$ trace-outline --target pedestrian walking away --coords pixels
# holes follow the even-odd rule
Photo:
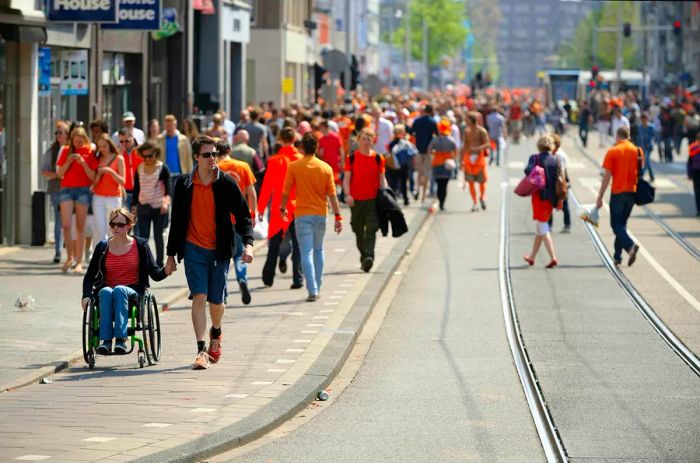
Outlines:
[[[611,226],[615,235],[614,248],[614,261],[616,265],[620,265],[622,261],[622,251],[625,250],[628,254],[628,266],[634,265],[639,248],[630,237],[626,229],[628,221],[635,203],[635,194],[640,165],[642,169],[645,161],[640,155],[640,151],[630,140],[629,127],[621,127],[616,134],[616,145],[607,151],[603,164],[604,174],[596,203],[597,208],[601,208],[603,204],[603,197],[608,187],[612,183],[609,203]]]
[[[150,235],[151,223],[156,247],[156,262],[158,266],[162,266],[164,261],[164,231],[171,202],[171,187],[170,172],[167,165],[159,160],[161,150],[151,142],[146,142],[137,149],[143,161],[136,170],[134,185],[134,201],[131,213],[137,216],[136,235],[148,241]]]
[[[245,247],[242,258],[245,263],[252,263],[253,229],[247,202],[232,177],[221,172],[216,163],[217,151],[215,141],[207,136],[199,136],[193,144],[191,149],[195,156],[195,164],[191,173],[178,179],[174,189],[171,223],[167,246],[166,272],[171,273],[177,269],[177,262],[184,261],[186,279],[192,298],[192,321],[197,343],[197,354],[193,369],[207,369],[211,360],[214,364],[221,358],[222,323],[225,307],[224,302],[225,288],[234,239],[234,230],[231,221],[231,213],[236,218],[235,232],[240,235]],[[206,346],[207,323],[206,307],[208,302],[211,320],[208,350]]]
[[[654,182],[655,178],[651,163],[651,154],[653,150],[653,143],[656,137],[655,129],[649,122],[649,116],[646,112],[641,115],[641,124],[639,124],[636,131],[637,135],[636,139],[632,140],[635,145],[641,148],[644,155],[645,162],[644,163],[644,168],[640,175],[642,178],[645,172],[649,172],[650,181]]]
[[[125,180],[125,162],[117,147],[106,133],[96,140],[98,161],[98,166],[91,190],[93,194],[92,200],[93,218],[93,238],[96,243],[106,238],[110,212],[115,209],[121,207]]]
[[[475,112],[471,112],[466,115],[467,126],[464,133],[464,140],[462,158],[465,184],[463,190],[468,183],[470,194],[473,202],[472,213],[479,210],[475,183],[479,184],[479,199],[482,209],[486,209],[486,190],[488,178],[487,172],[486,161],[490,144],[488,133],[485,128],[478,124],[479,114]]]
[[[561,137],[557,134],[551,134],[552,139],[554,142],[554,148],[553,153],[557,161],[558,167],[563,175],[568,186],[570,182],[567,168],[568,162],[568,157],[564,150],[561,147]],[[564,226],[560,233],[570,233],[571,227],[571,219],[568,201],[568,187],[567,189],[567,197],[564,198],[561,205],[561,209],[563,213],[563,218]],[[553,224],[553,214],[549,221],[550,231]]]
[[[689,155],[687,165],[687,175],[690,180],[692,180],[693,186],[696,209],[696,216],[700,217],[700,133],[698,133],[694,142],[689,145]]]
[[[263,284],[268,287],[273,287],[277,262],[280,255],[280,245],[288,232],[292,242],[292,282],[291,289],[299,289],[303,287],[303,281],[297,236],[295,232],[294,215],[296,204],[296,197],[295,192],[290,193],[287,205],[282,203],[282,191],[288,166],[292,162],[302,158],[293,145],[296,137],[296,132],[290,126],[280,131],[280,138],[282,145],[278,153],[269,159],[257,206],[259,220],[263,220],[265,210],[269,208],[268,243],[268,251],[262,274]],[[284,220],[280,211],[283,205],[287,213],[287,220]]]
[[[171,114],[167,114],[164,118],[164,132],[157,136],[156,143],[160,152],[164,156],[162,160],[168,168],[171,177],[171,190],[180,175],[189,173],[192,169],[192,164],[191,145],[187,136],[177,130],[177,120],[175,116]]]
[[[123,354],[127,352],[126,342],[129,316],[128,311],[130,297],[140,295],[149,287],[149,278],[159,282],[172,272],[155,263],[147,241],[130,235],[136,218],[125,208],[121,207],[112,211],[109,216],[109,224],[112,236],[97,243],[87,271],[83,279],[81,307],[86,310],[93,296],[97,295],[100,317],[98,354],[106,355],[110,353]],[[113,337],[115,342],[112,350]]]
[[[507,137],[508,136],[505,118],[501,113],[501,109],[495,106],[489,113],[486,118],[486,123],[488,130],[490,141],[494,144],[490,146],[490,154],[489,165],[491,165],[495,160],[496,166],[500,166],[500,161]]]
[[[402,195],[404,204],[408,206],[410,189],[409,180],[412,166],[418,153],[417,149],[413,143],[406,139],[406,128],[404,124],[396,124],[394,128],[394,139],[390,144],[391,156],[396,159],[399,167],[394,176],[394,180],[389,185],[395,192],[397,196]]]
[[[60,152],[63,147],[67,142],[69,125],[63,121],[57,121],[55,124],[54,141],[43,155],[41,171],[42,175],[47,179],[47,194],[49,195],[54,219],[54,228],[53,232],[54,240],[54,252],[53,263],[59,263],[61,259],[61,254],[63,246],[63,240],[61,214],[60,210],[61,196],[61,180],[57,173],[56,163]]]
[[[251,220],[255,225],[255,213],[257,206],[257,199],[255,187],[256,179],[250,167],[247,163],[231,158],[230,154],[232,150],[228,141],[221,141],[217,143],[217,149],[219,156],[218,164],[219,169],[232,177],[245,197],[247,202],[250,213]],[[233,260],[236,279],[238,283],[243,304],[248,305],[252,300],[248,284],[247,265],[242,259],[244,248],[243,242],[240,235],[236,234],[234,238]],[[235,226],[235,217],[232,216],[232,222]]]
[[[432,158],[432,175],[437,184],[437,195],[440,210],[443,211],[447,193],[447,186],[450,179],[457,166],[455,159],[457,155],[457,147],[451,136],[451,122],[447,119],[442,119],[438,124],[438,128],[439,136],[431,141],[428,147],[428,151]]]
[[[126,191],[126,197],[124,202],[126,209],[131,209],[133,201],[134,176],[137,168],[143,160],[136,150],[134,143],[134,139],[128,129],[120,129],[118,139],[120,149],[125,162],[125,180],[124,187]]]
[[[91,193],[90,189],[98,166],[98,160],[94,154],[86,132],[83,127],[76,127],[71,131],[68,143],[61,151],[56,162],[58,176],[61,180],[61,220],[67,253],[67,258],[61,270],[65,273],[75,263],[74,271],[78,273],[82,272],[82,262],[85,240],[85,229],[89,206],[91,202]],[[71,233],[72,220],[74,211],[76,228],[74,240]]]
[[[344,190],[349,193],[344,197],[351,210],[351,227],[356,236],[356,245],[360,254],[361,269],[368,273],[374,264],[376,235],[379,225],[376,200],[380,188],[386,188],[387,184],[385,176],[385,162],[383,157],[371,149],[375,135],[371,128],[364,128],[359,136],[359,149],[349,156],[345,167]]]
[[[587,101],[583,101],[578,116],[579,136],[581,141],[584,148],[587,147],[589,129],[593,119],[591,110]]]
[[[335,216],[334,228],[337,234],[342,231],[342,218],[336,192],[333,169],[316,157],[318,142],[313,134],[308,133],[303,136],[300,144],[304,157],[289,164],[284,184],[280,211],[284,219],[288,213],[285,206],[292,191],[296,190],[297,204],[294,217],[297,239],[299,243],[303,271],[308,293],[307,302],[314,302],[319,297],[323,279],[324,255],[323,243],[326,229],[327,205],[329,200]]]
[[[423,114],[414,121],[410,131],[415,138],[415,144],[419,153],[415,159],[415,167],[417,174],[417,180],[416,191],[413,198],[417,200],[420,195],[421,203],[425,201],[432,168],[432,162],[428,151],[428,146],[434,137],[438,135],[437,125],[433,117],[433,106],[427,103],[423,110]]]
[[[525,172],[527,176],[537,166],[544,169],[546,181],[544,189],[538,192],[533,193],[531,199],[533,214],[533,219],[535,223],[535,236],[531,253],[522,257],[530,266],[534,265],[538,251],[543,243],[550,258],[550,262],[545,267],[552,268],[558,265],[549,223],[554,208],[557,204],[556,191],[556,184],[558,172],[558,166],[557,159],[553,152],[555,148],[555,143],[551,135],[545,135],[540,138],[537,143],[538,154],[534,154],[529,157]]]

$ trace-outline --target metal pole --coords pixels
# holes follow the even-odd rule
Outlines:
[[[597,27],[596,26],[592,26],[592,62],[592,66],[597,64],[598,60],[598,34],[599,32]]]
[[[100,24],[92,24],[90,53],[89,60],[90,65],[89,74],[89,88],[90,110],[92,119],[100,119],[102,116],[102,74],[101,70],[102,66],[102,37]]]
[[[429,85],[429,71],[428,62],[429,64],[428,55],[428,33],[427,22],[425,18],[423,18],[422,27],[422,42],[423,62],[424,68],[423,83],[423,87],[427,92]]]
[[[187,54],[186,59],[187,63],[186,70],[187,74],[186,88],[187,94],[186,109],[186,115],[192,114],[194,102],[194,50],[195,18],[194,10],[192,6],[192,2],[187,2]]]
[[[623,13],[624,3],[618,3],[617,14],[616,51],[616,81],[613,89],[613,93],[617,93],[621,82],[621,74],[623,66]]]
[[[347,66],[344,73],[345,101],[351,101],[350,93],[351,91],[350,87],[351,83],[351,70],[350,68],[352,64],[351,45],[351,5],[350,0],[345,0],[345,25],[346,29],[345,42],[345,51],[347,62]]]
[[[405,40],[404,72],[406,76],[405,83],[405,91],[407,94],[410,90],[410,80],[408,76],[411,59],[411,28],[410,11],[408,1],[406,4],[406,11],[405,15],[406,17]]]

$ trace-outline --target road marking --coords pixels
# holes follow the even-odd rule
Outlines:
[[[23,455],[25,456],[16,457],[15,460],[32,461],[42,461],[53,457],[45,455]]]
[[[106,437],[94,436],[96,437],[92,437],[84,439],[83,438],[83,442],[91,442],[102,443],[112,441],[117,439],[114,437]]]
[[[335,311],[331,309],[326,309],[324,310],[319,310],[318,314],[319,313],[320,314],[327,313],[331,313]]]
[[[524,169],[525,167],[525,162],[523,161],[509,161],[508,163],[508,167],[512,169]]]
[[[575,161],[569,160],[566,165],[567,170],[575,170],[586,169],[588,166],[584,163],[579,161]]]
[[[261,386],[266,385],[264,386],[273,384],[274,383],[270,381],[255,381],[250,384],[255,385],[259,385]]]
[[[209,413],[213,412],[217,410],[216,408],[196,408],[191,410],[189,410],[193,413]]]
[[[330,302],[325,302],[324,305],[327,306],[336,306],[340,304],[339,302],[332,301]]]
[[[291,353],[300,353],[304,352],[304,349],[290,348],[286,349],[286,352]]]
[[[316,334],[319,332],[316,330],[301,330],[300,333],[305,334]]]
[[[296,339],[293,341],[291,341],[295,344],[307,344],[311,342],[311,339]]]
[[[316,323],[310,323],[312,324],[307,324],[308,327],[322,327],[325,325]]]
[[[155,423],[149,423],[141,425],[144,427],[163,428],[168,427],[172,425],[171,423],[157,423],[153,422]]]
[[[314,317],[313,318],[313,319],[318,320],[325,320],[329,318],[328,316],[316,316]]]
[[[241,399],[245,398],[249,396],[248,394],[233,393],[225,395],[226,398],[236,398]]]
[[[657,177],[654,182],[653,185],[656,189],[668,189],[677,190],[679,189],[677,185],[670,180],[666,178],[661,177]]]
[[[695,309],[700,313],[700,302],[695,298],[674,278],[669,274],[666,270],[646,249],[635,235],[627,228],[628,236],[640,247],[639,251],[642,255],[656,271],[660,275]],[[586,187],[595,195],[597,195],[598,190],[590,186]],[[607,203],[603,203],[603,208],[609,213],[609,207]]]
[[[349,291],[345,290],[334,290],[334,293],[337,294],[345,294]]]
[[[278,359],[276,362],[276,363],[281,364],[290,364],[295,363],[295,360],[287,359]]]
[[[335,247],[334,252],[344,252],[347,250],[344,248],[336,248]]]
[[[268,369],[267,372],[270,373],[282,373],[286,371],[285,369],[276,369],[272,368],[274,369]]]

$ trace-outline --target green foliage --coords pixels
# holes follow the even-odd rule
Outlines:
[[[438,65],[443,55],[453,56],[457,54],[466,39],[468,31],[463,27],[464,13],[464,4],[453,0],[411,0],[409,5],[411,57],[415,60],[422,60],[423,20],[427,22],[428,38],[428,61],[431,66]],[[406,17],[404,12],[404,18],[400,27],[395,30],[391,41],[397,48],[404,49],[406,29]]]
[[[592,66],[593,46],[593,33],[594,27],[616,27],[618,7],[623,9],[623,22],[629,22],[633,28],[640,25],[640,4],[635,2],[607,2],[600,9],[592,11],[578,26],[573,40],[560,46],[558,52],[560,58],[559,66],[566,67],[587,69]],[[616,46],[617,34],[613,32],[598,32],[597,57],[597,63],[603,69],[614,69],[616,64]],[[632,69],[639,68],[642,64],[641,49],[643,41],[641,32],[634,31],[631,37],[622,37],[623,43],[623,68]]]

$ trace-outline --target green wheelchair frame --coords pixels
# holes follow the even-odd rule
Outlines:
[[[138,343],[138,360],[140,368],[144,367],[147,359],[150,366],[160,361],[161,351],[161,333],[157,302],[155,297],[147,289],[144,294],[130,297],[128,303],[128,314],[129,318],[127,332],[130,342],[130,349],[124,353],[111,353],[106,355],[127,355],[132,353]],[[98,355],[96,350],[100,342],[99,336],[100,314],[97,294],[95,293],[83,315],[83,334],[82,338],[83,356],[90,369],[93,369]],[[141,336],[137,336],[140,332]]]

